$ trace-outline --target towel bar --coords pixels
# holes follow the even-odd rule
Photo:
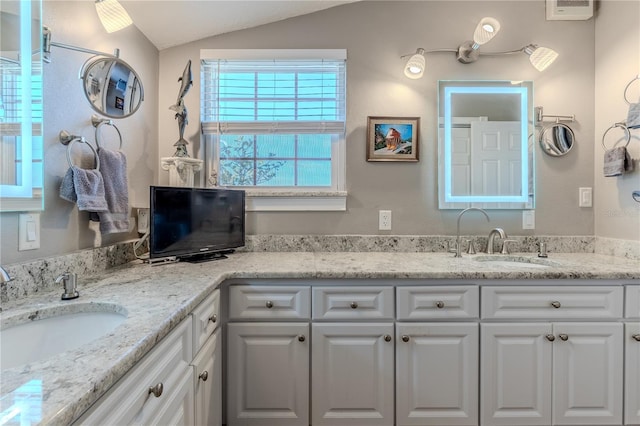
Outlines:
[[[101,146],[99,140],[99,130],[101,126],[106,125],[112,126],[118,134],[119,140],[119,148],[121,151],[123,142],[121,133],[117,126],[114,124],[113,120],[99,117],[94,113],[91,118],[92,125],[95,127],[95,139],[98,150]]]

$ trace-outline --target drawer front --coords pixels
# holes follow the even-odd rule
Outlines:
[[[194,346],[193,353],[196,354],[210,335],[215,331],[219,324],[220,318],[219,312],[220,302],[220,290],[216,290],[196,307],[193,311],[194,326],[193,329],[194,332],[193,339]]]
[[[394,319],[394,290],[392,286],[376,287],[365,286],[367,287],[313,287],[313,318],[319,320],[356,319]]]
[[[599,319],[613,319],[622,318],[623,312],[623,286],[603,286],[565,286],[508,287],[489,286],[482,288],[482,295],[481,314],[483,319],[566,319],[570,318]]]
[[[270,320],[277,319],[310,319],[310,288],[306,286],[271,286],[249,285],[239,285],[229,287],[229,320],[264,319]]]
[[[192,326],[191,317],[186,318],[130,371],[81,417],[76,424],[128,424],[138,421],[142,423],[151,423],[150,419],[162,412],[164,406],[170,403],[180,389],[185,376],[191,378],[192,370],[189,364],[192,358]],[[162,384],[162,392],[155,396],[150,392],[150,388]]]
[[[396,292],[397,302],[397,319],[402,320],[421,320],[444,319],[473,319],[479,317],[479,286],[434,286],[432,287],[398,287]]]
[[[626,287],[626,294],[625,301],[626,299],[625,316],[627,318],[631,318],[636,319],[640,318],[640,285],[630,285]]]

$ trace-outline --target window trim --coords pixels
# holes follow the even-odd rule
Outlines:
[[[332,144],[332,187],[302,187],[298,188],[290,187],[245,187],[247,201],[246,206],[246,211],[346,211],[346,128],[343,136],[337,143]],[[347,49],[200,49],[200,61],[227,59],[231,60],[252,59],[260,60],[272,59],[347,60]],[[219,152],[217,147],[212,146],[211,136],[205,133],[205,129],[210,130],[211,123],[204,123],[201,116],[201,136],[205,154],[206,185],[210,186],[209,177],[219,162]],[[233,187],[239,189],[243,187]]]

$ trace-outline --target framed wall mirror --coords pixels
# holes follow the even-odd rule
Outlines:
[[[516,82],[504,81],[439,81],[439,108],[438,163],[439,175],[438,188],[440,209],[461,209],[473,206],[488,209],[530,209],[534,208],[533,83],[529,81]]]
[[[42,187],[43,183],[43,97],[41,47],[42,38],[41,9],[41,0],[1,0],[0,5],[0,79],[2,83],[2,90],[0,94],[0,211],[34,211],[43,209]]]

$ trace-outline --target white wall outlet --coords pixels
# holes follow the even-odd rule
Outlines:
[[[149,229],[149,218],[150,210],[147,208],[138,208],[137,210],[138,214],[138,218],[137,223],[138,233],[143,234],[147,233]]]
[[[592,197],[592,188],[590,187],[580,187],[579,190],[579,207],[592,207],[593,202]]]
[[[392,214],[391,210],[380,210],[379,213],[379,230],[391,230],[392,228]]]
[[[535,211],[533,210],[524,210],[522,213],[522,229],[535,229]]]
[[[37,249],[40,248],[40,214],[38,213],[19,214],[19,239],[18,250],[20,251]]]

